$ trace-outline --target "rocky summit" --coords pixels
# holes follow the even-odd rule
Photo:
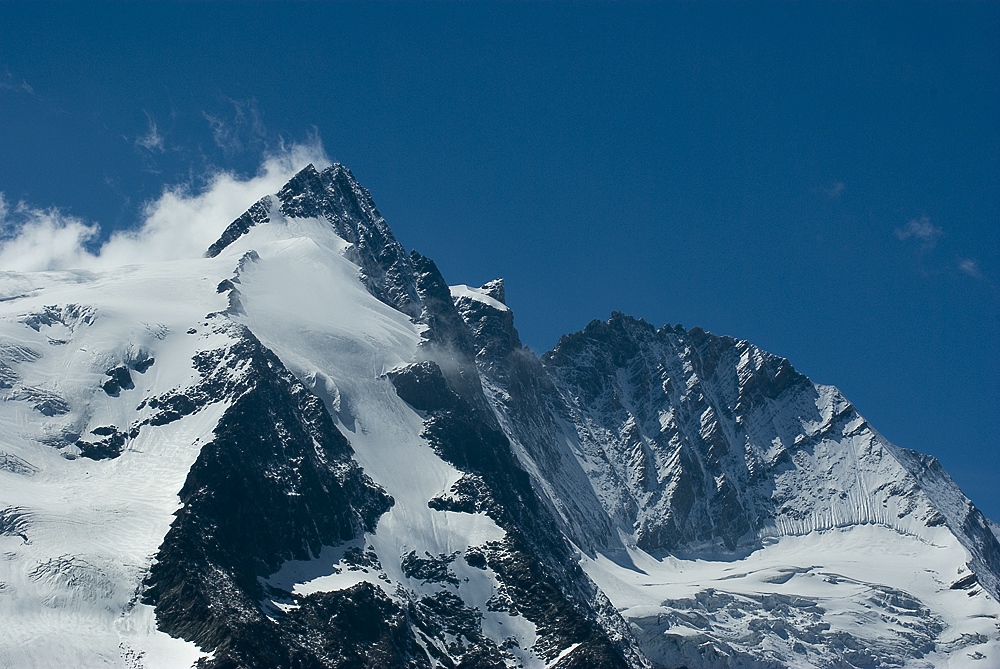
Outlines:
[[[321,171],[310,165],[228,225],[202,257],[106,270],[0,273],[0,667],[256,668],[777,668],[1000,667],[1000,550],[994,525],[973,506],[934,459],[887,442],[835,387],[814,384],[785,360],[741,340],[615,314],[566,336],[539,358],[520,342],[501,278],[479,287],[449,284],[431,259],[403,249],[366,191],[346,167],[335,164]]]

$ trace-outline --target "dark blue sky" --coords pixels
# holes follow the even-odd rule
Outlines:
[[[116,3],[83,7],[2,3],[0,7],[0,190],[9,202],[52,207],[101,225],[105,235],[139,220],[142,205],[173,183],[201,184],[213,168],[253,174],[267,150],[320,137],[331,158],[346,163],[370,190],[402,243],[434,258],[451,282],[476,284],[503,275],[524,341],[539,352],[549,349],[559,337],[617,309],[660,325],[669,321],[744,338],[786,358],[816,381],[837,385],[886,437],[900,445],[936,455],[981,509],[1000,520],[997,420],[1000,373],[1000,4],[927,3],[526,5],[181,4]]]

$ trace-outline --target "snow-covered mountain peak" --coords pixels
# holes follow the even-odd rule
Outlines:
[[[500,303],[506,305],[505,286],[504,279],[501,277],[487,282],[482,286],[480,290]]]
[[[565,337],[539,361],[515,344],[516,332],[508,317],[459,295],[455,299],[475,336],[484,385],[519,457],[574,542],[585,552],[584,568],[639,630],[640,644],[654,662],[701,667],[732,666],[900,666],[926,656],[933,665],[958,647],[932,641],[954,620],[968,646],[998,643],[980,617],[984,610],[996,611],[1000,549],[985,520],[933,460],[895,447],[873,430],[836,388],[814,384],[786,361],[744,341],[678,326],[657,327],[619,313]],[[850,596],[834,587],[818,601],[806,578],[796,582],[791,574],[824,572],[830,583],[859,583],[851,546],[862,534],[878,548],[870,559],[892,561],[891,553],[904,552],[927,564],[918,575],[905,570],[898,580],[885,572],[864,598],[849,604]],[[873,603],[890,592],[912,598],[913,617],[898,628],[864,627]],[[757,579],[782,584],[779,595],[817,607],[810,623],[782,603],[773,621],[762,611],[778,600],[754,599],[766,589]],[[869,647],[846,664],[826,633],[813,638],[808,630],[812,624],[830,624],[851,644]],[[755,610],[762,629],[791,624],[781,642],[758,637],[739,620]],[[669,584],[684,580],[691,571],[691,590],[678,599]],[[756,559],[783,567],[765,577],[752,566]],[[811,542],[818,550],[792,559],[785,550],[800,551]],[[974,660],[987,652],[985,645],[966,654]],[[899,608],[878,614],[901,620]],[[926,635],[922,651],[912,646],[919,635]],[[925,628],[923,620],[942,620]]]
[[[941,468],[898,449],[875,432],[836,388],[813,384],[785,359],[768,354],[748,342],[677,327],[656,327],[615,313],[608,322],[594,321],[580,333],[563,337],[554,350],[541,358],[578,422],[590,426],[579,437],[597,449],[592,456],[610,460],[623,485],[614,485],[615,496],[630,488],[633,494],[605,501],[611,509],[634,508],[621,518],[623,532],[634,532],[637,545],[651,551],[694,549],[710,537],[730,550],[760,541],[762,537],[803,533],[835,527],[874,523],[928,538],[944,516],[959,536],[968,532],[965,504],[943,499],[929,472]],[[986,530],[976,532],[977,540],[991,556],[1000,554]]]
[[[503,281],[497,280],[485,285],[481,288],[475,288],[462,284],[450,287],[451,295],[455,301],[465,298],[481,302],[499,311],[507,311],[508,309],[502,299],[497,299],[496,294],[503,298],[503,290],[502,283],[499,284],[499,290],[496,286],[496,281]]]
[[[379,212],[367,189],[360,186],[349,169],[336,163],[319,172],[311,163],[297,173],[274,196],[265,196],[232,222],[205,254],[209,257],[216,256],[255,227],[284,222],[295,219],[325,220],[337,236],[349,244],[343,254],[359,267],[361,279],[372,294],[382,301],[411,316],[418,316],[421,310],[414,280],[414,271],[408,255]]]
[[[995,526],[985,520],[934,459],[892,445],[874,430],[835,387],[814,384],[784,359],[741,340],[677,326],[656,326],[617,312],[559,340],[554,350],[538,358],[520,342],[501,278],[481,286],[449,285],[432,259],[403,250],[366,191],[341,164],[318,170],[310,165],[236,218],[202,258],[90,271],[0,274],[0,615],[0,666],[263,667],[706,668],[979,666],[1000,657],[1000,551]]]

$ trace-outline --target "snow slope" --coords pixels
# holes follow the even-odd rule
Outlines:
[[[581,551],[581,565],[631,623],[646,657],[662,666],[962,666],[998,656],[998,545],[984,518],[932,459],[898,448],[877,434],[834,387],[814,385],[786,362],[745,342],[672,327],[657,328],[619,314],[566,337],[538,362],[521,347],[508,310],[491,306],[464,289],[455,291],[456,301],[476,338],[477,360],[487,391],[519,457]]]
[[[628,569],[602,555],[582,560],[587,571],[635,626],[641,645],[651,659],[670,658],[692,668],[765,666],[805,668],[831,666],[981,667],[1000,655],[996,601],[980,590],[950,587],[970,573],[964,563],[968,555],[947,530],[939,530],[933,542],[905,536],[883,526],[871,524],[782,537],[739,559],[723,560],[669,557],[657,559],[635,547],[628,549],[632,564]]]
[[[429,260],[418,274],[361,187],[340,165],[318,173],[309,166],[277,194],[265,197],[234,223],[204,258],[90,272],[76,271],[0,276],[0,618],[0,666],[158,667],[275,665],[295,661],[337,666],[348,659],[372,666],[454,666],[463,660],[488,666],[569,666],[580,657],[611,651],[587,598],[571,601],[555,582],[567,569],[578,575],[572,592],[594,589],[566,553],[548,566],[509,520],[515,513],[467,466],[454,464],[463,447],[447,441],[461,409],[415,409],[395,389],[414,363],[453,370],[440,323],[460,323],[449,298],[418,297],[418,282],[444,285]],[[300,514],[323,503],[315,477],[339,487],[344,508],[313,522]],[[351,629],[352,610],[378,616],[379,638]],[[459,499],[469,481],[478,482],[480,510]],[[261,402],[294,402],[260,421]],[[332,418],[330,435],[310,397]],[[276,495],[282,502],[271,511],[259,503]],[[221,536],[243,541],[235,555]],[[501,456],[498,475],[516,476]],[[433,444],[427,440],[432,420],[439,427]],[[318,632],[329,640],[319,648],[311,641]],[[464,402],[444,386],[448,402]]]
[[[5,518],[0,536],[0,617],[5,621],[0,648],[0,666],[120,666],[129,648],[147,648],[192,661],[200,655],[194,646],[155,631],[143,606],[134,606],[137,590],[177,506],[177,494],[203,440],[226,407],[221,403],[159,429],[144,427],[127,439],[120,458],[97,460],[79,457],[78,440],[96,440],[93,430],[111,426],[125,430],[154,412],[134,409],[144,398],[189,385],[196,376],[190,362],[196,352],[220,345],[219,337],[199,329],[206,313],[225,305],[213,286],[231,269],[218,262],[197,261],[122,268],[108,273],[70,272],[0,276],[0,351],[13,377],[11,387],[0,390],[0,447],[6,464],[0,471],[0,504]],[[108,393],[101,386],[109,380],[106,370],[127,367],[135,388]]]
[[[342,165],[319,171],[309,167],[233,221],[204,258],[95,270],[0,275],[0,667],[276,667],[280,666],[519,667],[979,667],[1000,661],[1000,545],[990,525],[933,459],[891,445],[833,387],[815,385],[782,360],[745,342],[696,330],[653,326],[619,314],[566,337],[540,360],[520,344],[501,279],[477,287],[448,286],[431,260],[402,250],[367,192]]]
[[[291,563],[269,579],[299,593],[340,590],[366,580],[393,596],[400,585],[414,593],[433,593],[443,586],[403,572],[403,558],[413,551],[419,556],[454,556],[476,546],[503,539],[505,532],[483,513],[468,514],[430,508],[427,501],[447,493],[462,473],[436,455],[423,437],[423,417],[399,398],[385,373],[406,365],[415,358],[421,330],[404,314],[372,298],[358,278],[358,267],[342,256],[346,244],[324,220],[285,218],[273,212],[271,224],[253,229],[219,256],[234,261],[251,248],[261,257],[240,273],[241,302],[246,314],[238,317],[333,409],[338,425],[350,441],[363,470],[392,496],[396,504],[381,518],[375,532],[360,543],[372,547],[383,569],[378,572],[351,571],[331,559],[329,552],[310,564]],[[484,631],[499,643],[512,636],[518,640],[513,655],[524,667],[543,666],[543,661],[527,650],[534,642],[534,626],[503,611],[489,611],[485,603],[499,587],[489,570],[476,569],[460,559],[449,562],[456,582],[443,585],[458,594],[468,607],[481,609]]]

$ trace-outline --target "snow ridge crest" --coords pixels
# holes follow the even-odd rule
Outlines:
[[[412,317],[418,317],[421,309],[415,283],[413,266],[403,246],[398,242],[376,206],[368,190],[361,186],[347,167],[336,162],[320,172],[311,163],[294,175],[274,196],[265,196],[229,225],[219,238],[206,252],[206,257],[214,257],[254,227],[270,223],[273,218],[321,219],[330,224],[338,236],[349,243],[343,255],[360,267],[360,279],[375,297]]]

